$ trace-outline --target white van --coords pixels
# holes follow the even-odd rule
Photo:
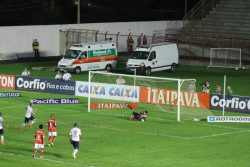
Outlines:
[[[177,46],[175,43],[168,43],[164,42],[164,43],[153,44],[147,45],[143,45],[135,49],[129,59],[128,58],[126,69],[127,67],[127,72],[132,73],[134,73],[135,68],[137,70],[142,66],[146,67],[145,68],[144,74],[149,75],[153,72],[166,70],[175,71],[176,67],[178,64],[179,56]]]
[[[116,44],[112,42],[105,41],[103,42],[87,43],[77,44],[72,46],[68,49],[63,57],[58,63],[58,70],[62,71],[65,70],[69,72],[74,72],[78,74],[82,71],[96,70],[105,69],[110,72],[112,68],[116,68],[117,60],[118,56],[117,55],[117,51]]]

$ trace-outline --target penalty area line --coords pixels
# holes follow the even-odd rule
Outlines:
[[[100,126],[99,126],[88,124],[87,126],[94,128],[108,129],[109,130],[118,131],[128,133],[126,132],[137,134],[147,135],[154,136],[158,136],[172,138],[176,138],[188,140],[193,139],[191,138],[181,136],[171,135],[170,135],[158,133],[145,132],[141,131],[133,131],[122,129],[112,127]]]
[[[74,163],[63,161],[56,160],[45,158],[34,158],[38,160],[48,161],[56,163],[66,164],[75,165],[82,166],[82,164]],[[25,157],[27,156],[13,153],[1,152],[0,150],[0,154],[2,154],[10,156]],[[34,159],[31,157],[30,155],[30,159]]]
[[[196,137],[190,138],[193,139],[199,139],[208,138],[222,136],[231,135],[235,134],[246,133],[250,132],[250,130],[245,130],[245,131],[231,132],[221,133],[204,136]]]
[[[24,105],[19,105],[15,106],[5,107],[1,107],[0,110],[9,108],[13,108],[24,107]]]

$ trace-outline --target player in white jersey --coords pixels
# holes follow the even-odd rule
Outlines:
[[[32,126],[35,122],[35,119],[33,115],[37,112],[34,110],[32,105],[34,104],[30,103],[26,108],[26,112],[24,121],[21,126],[20,129],[22,132],[26,126],[27,123],[29,123],[29,128],[32,128]],[[29,122],[30,120],[30,124]]]
[[[70,141],[73,146],[73,159],[76,159],[76,155],[78,151],[79,147],[79,144],[81,140],[81,134],[82,136],[81,131],[78,127],[78,124],[76,123],[74,123],[74,127],[71,129],[70,134]]]
[[[4,135],[3,126],[5,126],[7,125],[4,125],[3,120],[2,114],[0,111],[0,146],[1,144],[5,144],[4,141]]]

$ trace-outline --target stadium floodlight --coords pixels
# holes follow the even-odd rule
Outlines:
[[[215,67],[230,68],[234,68],[237,70],[240,68],[245,68],[242,66],[241,59],[241,48],[211,48],[210,51],[210,62],[208,66],[208,68],[211,67]]]
[[[157,77],[134,75],[123,74],[106,72],[104,71],[89,71],[88,92],[88,112],[92,111],[91,110],[91,105],[94,104],[103,102],[104,103],[125,103],[127,102],[138,103],[146,109],[145,105],[149,105],[146,107],[156,107],[158,111],[168,112],[172,114],[176,113],[177,121],[180,121],[182,116],[190,114],[193,117],[197,117],[196,113],[201,114],[200,109],[195,108],[194,105],[198,105],[202,108],[201,104],[197,104],[198,98],[197,92],[188,93],[188,87],[191,82],[196,82],[196,79],[187,79],[169,78]],[[126,81],[124,85],[117,85],[116,81],[120,76]],[[201,115],[206,117],[207,115]],[[183,109],[183,112],[180,111]]]

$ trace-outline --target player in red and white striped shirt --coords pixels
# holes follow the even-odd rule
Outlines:
[[[45,135],[43,130],[41,129],[43,129],[43,125],[41,123],[39,126],[39,130],[36,131],[34,136],[35,138],[35,142],[34,151],[32,156],[33,156],[34,159],[36,155],[36,154],[39,148],[40,150],[41,148],[40,154],[40,158],[44,157],[43,156],[44,150],[44,143]]]
[[[56,129],[56,120],[53,113],[52,115],[51,113],[51,118],[49,119],[47,123],[48,127],[48,146],[52,145],[53,147],[56,139],[57,134]]]

